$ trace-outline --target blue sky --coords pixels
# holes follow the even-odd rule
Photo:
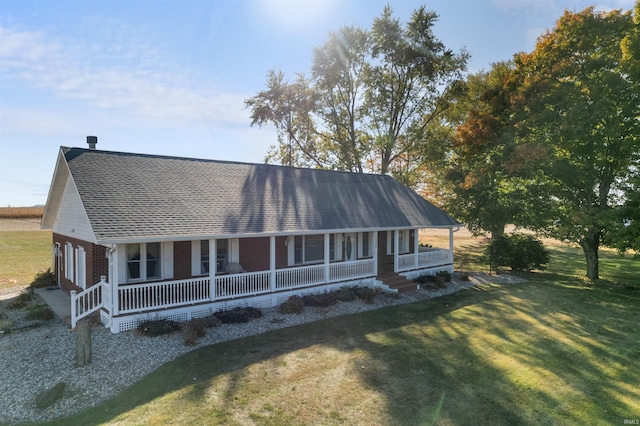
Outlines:
[[[275,131],[270,127],[250,128],[249,111],[244,108],[244,100],[263,90],[268,69],[280,69],[293,79],[296,72],[309,73],[312,49],[324,42],[328,33],[348,24],[368,28],[388,2],[397,16],[405,23],[413,10],[423,4],[441,16],[433,31],[448,47],[457,50],[464,47],[471,53],[470,72],[488,68],[492,62],[510,59],[515,52],[533,50],[536,38],[554,25],[565,9],[580,10],[591,4],[602,10],[633,8],[633,0],[447,0],[423,1],[331,0],[258,0],[166,1],[124,0],[102,1],[0,0],[0,206],[27,206],[45,203],[59,146],[86,146],[86,135],[98,136],[98,149],[252,162],[263,162],[268,146],[276,142]]]

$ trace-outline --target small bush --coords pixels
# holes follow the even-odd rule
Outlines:
[[[10,301],[7,305],[7,308],[13,310],[21,309],[25,308],[30,301],[34,300],[35,296],[33,289],[27,288],[15,298]]]
[[[468,281],[470,280],[469,276],[469,272],[463,271],[465,272],[459,272],[459,274],[460,280],[464,281]]]
[[[27,308],[27,312],[25,316],[25,320],[37,320],[35,321],[41,320],[46,321],[51,320],[55,317],[53,313],[46,305],[38,304]]]
[[[353,301],[357,298],[355,293],[351,288],[347,287],[343,287],[338,290],[334,292],[338,300],[342,302],[348,302]]]
[[[216,314],[212,314],[207,316],[200,319],[206,328],[213,328],[217,327],[221,325],[221,321],[214,315]]]
[[[442,270],[444,271],[439,271],[436,273],[436,277],[443,277],[445,282],[450,282],[452,278],[450,273],[448,271]]]
[[[431,283],[435,283],[435,276],[433,275],[423,275],[418,277],[413,281],[421,285],[425,285]]]
[[[446,281],[447,283],[446,277],[445,277],[441,275],[437,275],[435,278],[435,287],[440,289],[445,288],[446,288]]]
[[[11,320],[10,320],[3,315],[1,316],[0,317],[0,331],[1,331],[5,334],[6,334],[10,333],[12,324]]]
[[[279,308],[279,312],[283,314],[298,314],[303,313],[305,304],[303,300],[298,296],[294,295],[289,297],[285,302],[281,304]]]
[[[241,323],[245,323],[252,319],[262,317],[262,313],[259,309],[250,307],[238,307],[231,310],[221,311],[217,312],[214,314],[221,322],[226,324]]]
[[[197,339],[206,336],[206,329],[205,322],[201,319],[193,319],[183,324],[182,333],[185,345],[189,346],[193,346],[197,343]]]
[[[49,268],[47,271],[39,272],[35,275],[34,279],[30,285],[30,288],[43,288],[57,285],[56,280],[55,274]]]
[[[305,306],[318,307],[326,307],[331,306],[337,303],[338,299],[335,293],[322,293],[324,294],[310,295],[304,296],[302,299]]]
[[[372,304],[376,295],[376,293],[375,289],[368,287],[356,287],[353,289],[356,296],[361,300],[368,304]]]
[[[138,333],[146,336],[153,337],[173,333],[181,330],[181,327],[179,323],[174,321],[163,319],[156,320],[151,320],[145,321],[140,324],[137,329]]]
[[[544,270],[549,261],[549,253],[544,247],[542,242],[527,234],[511,234],[511,235],[495,236],[485,249],[484,254],[485,260],[490,263],[493,268],[508,267],[514,271],[530,271],[534,269]]]

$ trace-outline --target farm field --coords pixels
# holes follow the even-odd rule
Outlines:
[[[51,267],[51,246],[52,236],[51,231],[40,230],[40,218],[6,218],[0,218],[0,294],[19,290],[31,283],[36,273]]]

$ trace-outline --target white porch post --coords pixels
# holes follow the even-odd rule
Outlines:
[[[378,276],[378,231],[374,231],[373,234],[373,272],[374,276]]]
[[[112,272],[110,289],[111,291],[111,306],[109,307],[110,317],[112,318],[119,314],[119,304],[118,289],[120,273],[119,270],[119,255],[118,245],[117,244],[115,249],[111,253]],[[119,247],[125,247],[123,244]],[[125,252],[120,255],[124,256]]]
[[[272,292],[276,291],[276,236],[270,236],[270,288]]]
[[[414,265],[415,269],[419,269],[419,228],[414,229]]]
[[[325,276],[324,282],[327,283],[330,281],[330,234],[326,233],[324,235],[324,264],[325,268],[324,272]]]
[[[394,229],[393,234],[393,239],[394,243],[393,247],[394,261],[394,272],[398,272],[398,265],[399,261],[398,257],[399,249],[398,245],[399,243],[399,231]]]
[[[449,260],[452,264],[453,262],[453,258],[454,240],[454,233],[453,228],[449,228]]]
[[[217,262],[217,248],[216,239],[209,239],[209,269],[210,291],[210,299],[213,300],[217,299],[215,280],[216,276]]]

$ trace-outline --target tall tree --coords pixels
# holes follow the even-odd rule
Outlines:
[[[553,237],[578,243],[582,248],[587,262],[587,278],[599,279],[598,251],[608,232],[616,227],[614,211],[628,198],[629,183],[638,176],[640,164],[640,84],[625,69],[623,42],[636,28],[630,12],[613,11],[608,13],[597,12],[591,7],[577,13],[567,11],[558,21],[554,29],[540,37],[534,52],[516,55],[516,65],[523,84],[518,108],[521,146],[542,150],[546,153],[536,166],[541,170],[538,183],[545,185],[547,207],[538,210],[547,220],[542,230]]]
[[[283,75],[271,72],[265,90],[244,102],[252,111],[252,124],[274,124],[280,133],[279,146],[272,149],[273,158],[282,163],[308,164],[317,167],[358,172],[394,173],[406,183],[418,183],[420,174],[414,165],[424,153],[421,144],[426,133],[421,131],[445,108],[450,84],[458,78],[464,69],[468,56],[465,52],[457,54],[445,47],[431,31],[438,16],[422,7],[415,11],[404,29],[390,7],[386,7],[381,16],[374,21],[372,30],[368,31],[355,27],[344,27],[334,34],[330,34],[327,42],[314,50],[312,77],[308,80],[299,80],[291,85],[285,84]]]
[[[256,96],[245,101],[246,106],[251,108],[251,125],[260,125],[271,124],[275,126],[277,132],[279,144],[271,147],[266,159],[275,158],[283,164],[293,166],[322,167],[324,163],[322,153],[318,153],[315,141],[315,130],[312,115],[316,107],[317,97],[310,88],[304,76],[300,75],[294,83],[287,82],[283,73],[270,70],[267,77],[267,90],[259,92]]]
[[[524,153],[516,150],[515,139],[514,115],[511,100],[517,86],[514,81],[515,67],[510,61],[493,64],[490,71],[469,75],[467,79],[460,113],[462,113],[453,141],[450,158],[445,179],[449,183],[451,192],[445,204],[450,212],[465,223],[473,233],[490,232],[492,236],[502,235],[507,224],[518,224],[524,221],[523,216],[527,213],[526,202],[529,196],[526,186],[527,182],[521,168],[513,166],[529,160],[535,152]]]
[[[370,140],[363,126],[363,98],[365,89],[364,80],[364,72],[368,57],[368,33],[358,27],[343,27],[336,33],[330,33],[328,42],[314,50],[313,55],[312,78],[315,90],[318,97],[317,112],[318,136],[323,148],[334,161],[330,168],[363,173],[364,161],[370,149]]]
[[[433,33],[433,27],[438,18],[436,13],[428,10],[423,6],[414,11],[404,30],[399,20],[393,17],[393,12],[390,6],[386,6],[381,16],[374,20],[371,33],[372,47],[371,53],[372,59],[368,68],[366,102],[368,124],[374,141],[374,154],[381,174],[386,174],[395,160],[400,156],[415,155],[420,152],[419,145],[423,140],[413,137],[443,110],[443,99],[448,88],[461,77],[461,73],[465,70],[468,54],[464,51],[458,54],[447,48]]]

